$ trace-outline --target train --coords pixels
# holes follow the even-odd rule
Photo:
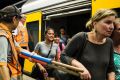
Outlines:
[[[86,23],[89,19],[96,11],[97,10],[101,8],[113,9],[117,12],[119,17],[120,17],[120,0],[85,0],[28,0],[21,8],[21,12],[26,15],[26,19],[25,26],[27,27],[29,38],[30,40],[28,41],[32,42],[32,47],[30,46],[31,51],[33,51],[36,44],[36,43],[44,40],[44,31],[45,31],[47,27],[51,27],[55,29],[55,32],[59,32],[59,30],[61,27],[65,29],[67,34],[70,38],[71,37],[75,34],[81,31],[88,31],[90,30],[85,27]],[[32,66],[35,64],[27,60],[25,60],[24,69],[24,70],[26,73],[30,73],[32,70]],[[32,40],[31,38],[32,36]]]

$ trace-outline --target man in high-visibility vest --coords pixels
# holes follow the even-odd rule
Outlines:
[[[18,25],[16,29],[16,35],[15,33],[14,38],[18,44],[19,44],[21,48],[29,50],[28,45],[28,34],[27,29],[24,25],[24,24],[26,20],[26,16],[23,14],[22,13],[21,18]],[[21,65],[22,69],[23,72],[24,64],[24,58],[19,57],[19,61]]]
[[[16,26],[17,28],[21,15],[20,17],[20,12],[18,8],[14,6],[10,5],[12,6],[8,6],[4,8],[1,10],[0,11],[0,80],[22,80],[21,73],[22,75],[21,68],[21,67],[18,60],[18,55],[16,47],[17,49],[17,43],[16,45],[12,35],[12,30],[16,29]]]
[[[26,27],[24,25],[26,18],[24,14],[21,15],[22,18],[21,18],[19,23],[16,29],[17,29],[17,33],[14,38],[15,38],[16,42],[19,43],[20,46],[25,49],[29,50],[28,45],[28,33]]]

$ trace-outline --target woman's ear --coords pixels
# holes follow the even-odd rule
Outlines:
[[[95,21],[91,24],[93,24],[93,26],[95,26],[97,22]]]
[[[97,23],[95,20],[93,23],[92,21],[93,29],[94,29]]]

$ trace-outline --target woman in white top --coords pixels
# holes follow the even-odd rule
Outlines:
[[[51,28],[47,28],[45,32],[45,41],[39,42],[37,44],[34,50],[35,52],[44,57],[56,60],[57,62],[58,60],[58,56],[59,54],[58,49],[58,45],[55,43],[53,43],[54,37],[54,30]],[[48,73],[48,80],[54,80],[54,78],[53,73],[54,69],[41,66],[42,65],[38,64],[41,70],[42,69],[44,72],[46,68],[47,71]]]

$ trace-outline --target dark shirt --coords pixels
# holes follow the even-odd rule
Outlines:
[[[91,42],[86,39],[85,47],[84,48],[81,54],[79,51],[80,48],[81,50],[81,46],[83,46],[82,44],[83,36],[78,36],[81,34],[77,34],[77,36],[76,34],[68,44],[63,52],[63,54],[61,56],[61,61],[65,63],[70,64],[72,60],[72,58],[75,58],[80,62],[87,68],[90,73],[92,78],[91,80],[106,80],[107,76],[107,73],[109,73],[113,71],[114,72],[113,54],[113,50],[112,41],[110,38],[107,38],[106,42],[103,44],[95,44]],[[79,54],[79,56],[77,55],[75,54]],[[81,35],[83,35],[82,33]],[[80,80],[79,78],[78,80]]]

